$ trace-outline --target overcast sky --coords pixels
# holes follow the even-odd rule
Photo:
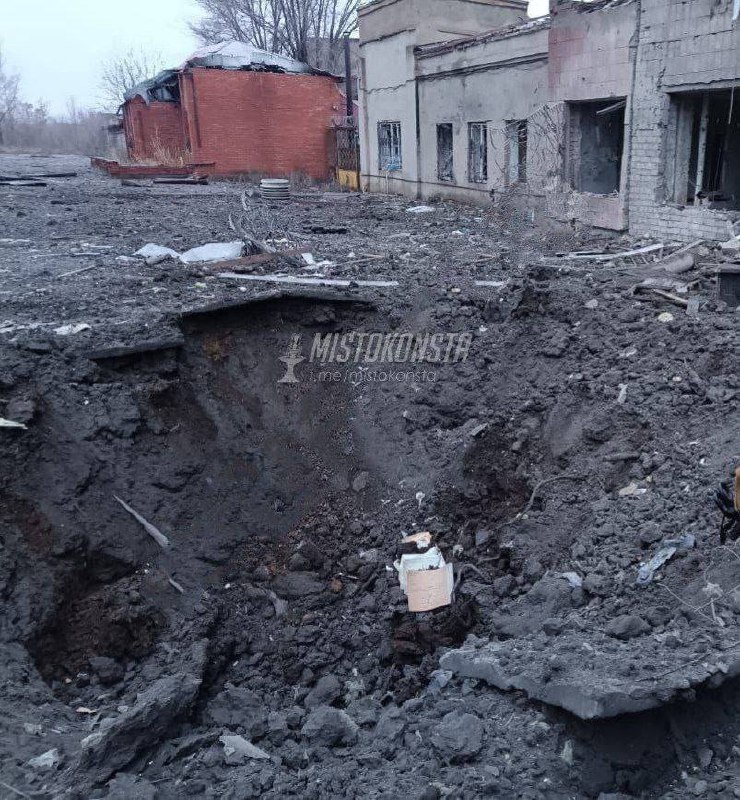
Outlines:
[[[197,44],[186,23],[200,16],[194,0],[67,0],[0,0],[0,41],[8,67],[20,74],[23,99],[33,102],[43,98],[53,114],[63,114],[71,97],[81,107],[98,105],[101,64],[108,58],[134,48],[160,53],[166,66],[178,66],[195,48]],[[530,0],[530,14],[547,12],[547,0]]]

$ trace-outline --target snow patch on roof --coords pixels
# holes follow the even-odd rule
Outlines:
[[[246,43],[235,41],[224,41],[219,43],[202,47],[195,51],[182,65],[181,70],[190,67],[219,67],[227,69],[245,69],[250,67],[274,69],[290,73],[309,73],[313,72],[312,68],[307,64],[288,57],[262,50]]]

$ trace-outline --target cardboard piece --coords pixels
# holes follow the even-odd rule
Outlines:
[[[438,569],[416,570],[406,573],[407,595],[410,612],[424,612],[451,605],[452,593],[454,583],[453,568],[451,564],[446,564]]]
[[[445,562],[441,553],[436,546],[423,553],[404,554],[399,561],[394,562],[394,566],[399,574],[399,582],[404,593],[408,594],[407,583],[408,576],[411,572],[416,571],[435,569],[445,566]]]

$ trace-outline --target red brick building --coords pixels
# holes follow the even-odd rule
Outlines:
[[[344,114],[346,105],[340,79],[286,58],[261,51],[244,44],[231,42],[205,48],[195,53],[180,69],[166,71],[129,91],[123,107],[124,128],[129,156],[134,161],[170,162],[181,159],[185,163],[215,165],[210,172],[220,175],[251,173],[285,176],[298,172],[315,179],[325,179],[331,176],[332,148],[331,128],[333,119]]]

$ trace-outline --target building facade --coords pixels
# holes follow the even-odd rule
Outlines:
[[[440,0],[422,17],[413,0],[376,0],[360,10],[362,182],[368,190],[397,192],[420,198],[442,196],[485,203],[505,193],[563,219],[615,230],[681,239],[698,238],[726,239],[737,229],[740,218],[740,106],[734,92],[740,85],[740,2],[736,0],[551,0],[549,17],[528,21],[523,3],[467,0]],[[465,36],[454,35],[478,25]]]
[[[299,173],[317,180],[325,180],[333,176],[333,120],[347,114],[341,79],[310,69],[307,65],[236,43],[207,48],[195,54],[179,70],[169,70],[131,90],[122,109],[129,158],[141,162],[208,164],[210,173],[223,176],[251,173],[284,176]]]

